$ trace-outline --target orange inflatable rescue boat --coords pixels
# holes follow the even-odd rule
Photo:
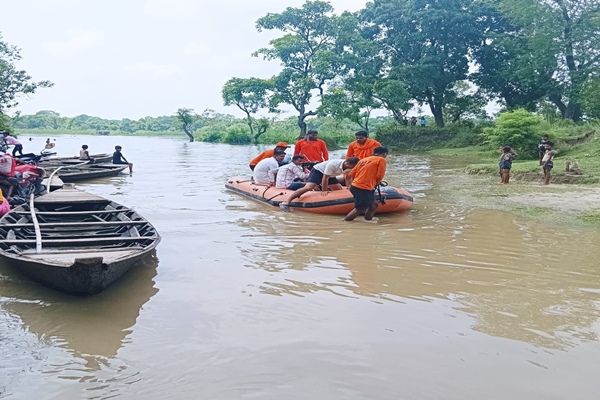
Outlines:
[[[350,191],[345,188],[341,190],[329,191],[326,196],[322,196],[320,191],[310,191],[302,195],[297,199],[289,204],[290,208],[297,209],[302,211],[320,214],[335,214],[344,215],[350,212],[354,207],[354,200]],[[286,200],[293,191],[263,184],[256,184],[248,178],[232,177],[225,184],[226,188],[256,200],[275,206]],[[375,194],[379,204],[376,214],[396,212],[408,210],[412,205],[414,197],[406,190],[388,186],[382,186]]]

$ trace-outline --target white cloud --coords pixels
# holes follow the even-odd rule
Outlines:
[[[69,38],[65,41],[59,42],[48,42],[43,45],[51,54],[58,56],[67,56],[75,54],[81,51],[102,45],[104,42],[104,34],[97,30],[87,30],[75,29],[67,32]]]
[[[202,8],[202,1],[190,0],[146,0],[144,7],[144,12],[149,15],[160,17],[174,17],[178,18],[185,17],[192,17]]]
[[[129,72],[133,72],[139,75],[140,74],[144,76],[149,76],[153,78],[161,78],[170,77],[181,73],[181,69],[177,66],[172,64],[164,64],[142,63],[131,65],[125,67],[125,70]]]
[[[208,45],[200,43],[194,42],[188,42],[190,43],[186,43],[183,47],[183,54],[190,56],[193,55],[201,55],[210,53],[211,49]]]

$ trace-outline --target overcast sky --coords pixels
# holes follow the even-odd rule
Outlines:
[[[266,45],[279,34],[269,31],[258,33],[254,26],[257,19],[269,13],[278,13],[289,7],[299,7],[305,2],[301,0],[115,0],[92,1],[71,0],[3,0],[0,30],[3,40],[20,48],[22,59],[17,66],[27,71],[36,81],[49,80],[55,83],[54,87],[40,90],[29,99],[23,98],[18,109],[27,115],[42,110],[52,110],[69,117],[85,114],[112,119],[137,119],[147,116],[172,115],[180,107],[192,108],[199,112],[208,108],[241,116],[235,107],[222,106],[221,88],[230,77],[270,77],[280,70],[279,64],[252,57],[252,52]],[[365,7],[366,0],[330,0],[337,14],[345,10],[355,11]]]

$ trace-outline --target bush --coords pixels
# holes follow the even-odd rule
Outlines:
[[[541,129],[543,122],[542,118],[522,109],[501,113],[493,128],[487,128],[483,130],[483,134],[489,145],[494,147],[505,146],[512,146],[521,157],[521,158],[530,159],[538,157],[538,146]]]
[[[227,129],[227,131],[222,140],[224,143],[238,145],[252,144],[252,139],[248,131],[248,126],[240,124],[235,124]]]

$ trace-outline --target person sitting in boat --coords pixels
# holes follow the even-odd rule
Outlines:
[[[122,147],[118,145],[116,146],[115,147],[115,152],[113,153],[112,162],[113,164],[117,164],[128,165],[130,173],[132,173],[132,171],[133,163],[128,162],[128,161],[123,155],[121,152],[122,148]]]
[[[280,151],[276,151],[272,157],[262,160],[258,163],[253,171],[253,176],[252,178],[255,184],[273,185],[275,184],[277,171],[279,167],[279,162],[283,161],[287,153]]]
[[[289,205],[294,199],[299,197],[303,194],[320,186],[322,196],[326,196],[328,190],[341,190],[342,186],[338,181],[336,176],[346,174],[355,167],[359,160],[356,156],[348,159],[331,160],[318,163],[312,168],[305,185],[302,189],[297,190],[290,195],[287,201],[280,203],[280,208],[284,211],[289,211]]]
[[[93,163],[94,161],[94,159],[90,157],[90,155],[88,149],[88,145],[83,144],[81,149],[80,152],[80,160],[85,160],[89,161]]]
[[[361,130],[355,133],[355,141],[351,142],[349,146],[347,151],[346,158],[355,157],[362,159],[369,156],[373,155],[373,149],[382,145],[376,140],[368,138],[369,135],[367,131]]]
[[[274,149],[265,150],[252,160],[250,161],[249,166],[251,170],[254,170],[257,164],[262,160],[267,159],[272,157],[276,151],[280,151],[284,152],[290,147],[287,142],[278,142]],[[280,164],[280,166],[290,163],[291,160],[287,154]]]
[[[309,174],[303,167],[302,164],[305,160],[305,157],[301,155],[297,155],[292,157],[291,163],[280,167],[277,172],[276,179],[276,188],[294,190],[301,189],[305,184],[304,182]]]
[[[318,131],[314,130],[310,130],[306,133],[306,137],[297,141],[294,150],[294,155],[304,155],[310,163],[317,163],[329,160],[328,150],[325,141],[318,139]]]

